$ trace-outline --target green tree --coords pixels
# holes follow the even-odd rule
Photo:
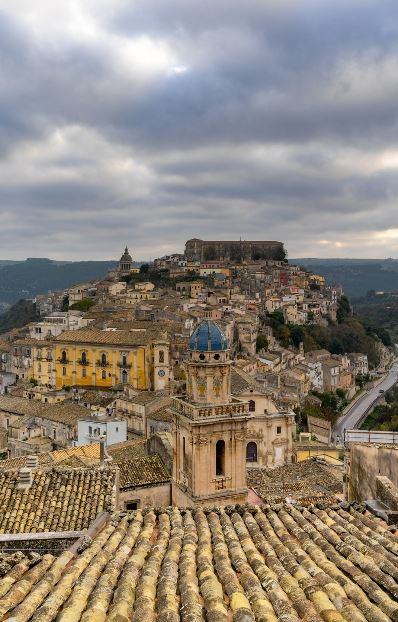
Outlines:
[[[256,352],[258,352],[261,350],[267,350],[268,348],[268,340],[266,336],[261,334],[257,336],[256,343]]]
[[[92,299],[83,299],[79,301],[70,306],[71,311],[72,310],[77,310],[85,312],[89,310],[95,303],[96,302]]]

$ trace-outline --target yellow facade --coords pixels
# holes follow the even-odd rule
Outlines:
[[[32,364],[30,376],[33,379],[37,381],[38,385],[45,385],[54,388],[56,383],[55,347],[53,342],[49,343],[38,340],[37,345],[32,345]]]
[[[57,343],[55,351],[56,369],[56,387],[71,386],[96,387],[105,389],[120,384],[129,384],[138,389],[143,390],[150,389],[150,371],[149,366],[151,354],[149,346],[115,346],[103,344],[99,345],[83,343],[62,343]]]

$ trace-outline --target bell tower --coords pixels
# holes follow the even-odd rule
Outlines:
[[[190,337],[188,359],[186,364],[187,380],[187,392],[184,398],[177,397],[172,399],[172,411],[174,416],[175,452],[173,471],[173,504],[190,506],[211,504],[220,505],[245,502],[247,494],[246,479],[246,432],[249,415],[248,410],[248,403],[231,397],[231,365],[229,345],[224,334],[215,321],[203,320]]]

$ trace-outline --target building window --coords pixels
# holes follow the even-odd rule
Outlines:
[[[249,412],[255,412],[256,409],[256,405],[254,400],[249,400]]]
[[[92,435],[92,426],[89,426],[88,431],[89,431],[89,435]]]
[[[277,426],[276,432],[278,435],[282,433],[282,428],[281,426]]]
[[[48,373],[51,373],[52,369],[51,364],[49,364],[48,367]]]
[[[83,368],[82,371],[82,377],[85,378],[86,378],[87,371],[86,368]]]
[[[127,364],[127,357],[128,356],[124,355],[122,357],[122,366],[124,366],[124,368]]]
[[[55,441],[56,437],[56,431],[54,428],[53,433],[53,438]]]
[[[62,369],[62,375],[65,376],[66,376],[66,369],[64,366]]]
[[[216,476],[220,476],[225,475],[225,444],[224,440],[219,440],[216,444]]]
[[[102,365],[106,366],[107,364],[107,359],[106,354],[103,353],[101,356],[101,365]]]
[[[134,511],[138,509],[138,501],[129,501],[125,503],[125,509],[130,511]]]
[[[122,380],[123,384],[127,384],[128,380],[128,375],[126,370],[123,370],[122,375]]]
[[[249,462],[257,462],[257,444],[254,442],[250,442],[247,444],[246,451],[246,461]]]
[[[118,432],[118,427],[116,427],[116,432]]]
[[[84,363],[84,366],[87,362],[87,356],[86,352],[82,352],[81,357],[81,361],[83,365]]]
[[[67,354],[65,350],[63,350],[61,354],[61,361],[62,363],[66,363],[67,361]]]
[[[41,368],[41,363],[38,363],[38,373],[41,373],[42,369]]]
[[[159,363],[164,363],[165,357],[164,355],[164,351],[162,350],[160,350],[159,353]]]
[[[105,380],[106,378],[106,371],[104,370],[102,370],[102,379]]]

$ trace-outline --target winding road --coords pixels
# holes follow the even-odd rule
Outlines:
[[[395,362],[391,367],[388,373],[382,381],[378,385],[371,389],[366,391],[336,423],[333,430],[333,436],[336,441],[338,436],[343,441],[344,429],[350,430],[358,428],[361,424],[367,413],[375,403],[380,396],[381,392],[388,390],[398,382],[398,362]]]

